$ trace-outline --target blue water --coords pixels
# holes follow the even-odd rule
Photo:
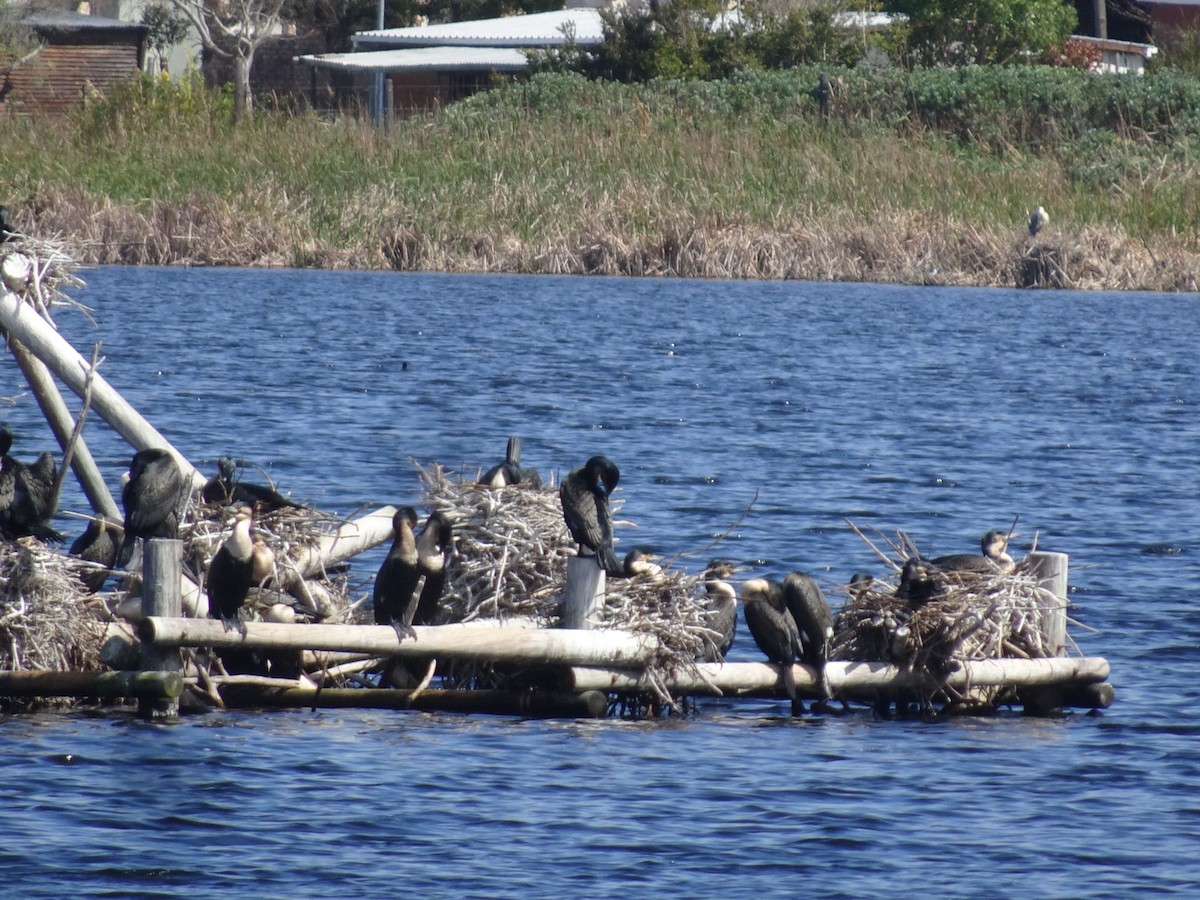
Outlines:
[[[930,555],[971,549],[983,531],[1019,520],[1016,545],[1070,553],[1074,635],[1086,654],[1109,659],[1118,700],[1108,711],[1037,721],[1010,715],[939,722],[875,721],[869,713],[792,720],[775,700],[705,700],[687,720],[558,722],[370,711],[223,713],[152,726],[120,714],[60,713],[0,718],[0,893],[15,896],[529,897],[870,896],[1107,897],[1194,894],[1200,881],[1200,638],[1197,489],[1200,455],[1200,303],[1194,295],[1096,294],[816,284],[110,268],[84,272],[97,324],[64,310],[58,325],[82,352],[103,341],[103,375],[186,455],[205,470],[229,452],[262,466],[283,489],[333,512],[421,499],[413,458],[473,472],[498,460],[510,432],[523,435],[525,463],[559,473],[602,451],[621,465],[626,541],[650,544],[698,571],[712,554],[752,562],[766,575],[804,568],[830,587],[878,564],[844,519],[891,534],[902,528]],[[27,459],[52,442],[30,396],[0,412],[18,435],[15,455]],[[94,417],[87,438],[114,489],[131,452]],[[16,366],[1,358],[0,398],[22,392]],[[364,593],[379,557],[366,555],[354,571]],[[744,632],[730,658],[758,658]],[[73,486],[63,508],[85,508]]]

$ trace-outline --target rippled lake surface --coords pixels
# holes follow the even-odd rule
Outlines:
[[[1118,700],[1108,711],[1039,721],[1012,715],[938,722],[875,721],[869,713],[791,720],[781,702],[704,700],[686,720],[572,722],[367,711],[225,713],[154,726],[120,714],[79,712],[0,717],[0,894],[13,896],[480,897],[800,896],[1121,897],[1194,893],[1200,880],[1200,579],[1197,493],[1200,456],[1200,306],[1195,295],[1095,294],[845,285],[265,271],[102,268],[84,273],[96,323],[63,311],[58,326],[86,356],[102,340],[105,377],[188,457],[207,471],[227,452],[265,468],[282,489],[334,512],[421,499],[413,458],[471,472],[497,461],[511,432],[523,435],[526,464],[561,473],[599,451],[619,462],[624,516],[640,526],[625,539],[651,544],[697,570],[716,552],[775,574],[803,568],[830,587],[877,563],[844,519],[891,534],[902,528],[929,554],[971,550],[985,530],[1019,520],[1017,545],[1070,553],[1074,636],[1086,654],[1109,659]],[[28,395],[0,413],[19,436],[15,454],[29,459],[53,441]],[[130,451],[93,418],[88,439],[114,490]],[[9,356],[0,360],[0,396],[18,395],[24,384]],[[730,658],[758,657],[743,631]],[[358,565],[365,591],[379,556]],[[72,486],[62,507],[86,506]]]

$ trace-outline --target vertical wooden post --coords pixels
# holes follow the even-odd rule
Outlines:
[[[605,571],[598,565],[596,557],[572,557],[567,560],[567,572],[561,628],[591,630],[592,623],[603,607],[605,588]]]
[[[144,616],[179,617],[181,612],[182,541],[177,539],[155,538],[143,542],[143,583],[142,608]],[[174,647],[166,648],[143,643],[141,651],[141,666],[142,671],[180,672],[182,667],[179,649]],[[141,699],[139,703],[139,714],[148,719],[175,718],[178,714],[178,699],[168,700]]]
[[[1030,555],[1040,586],[1053,593],[1060,602],[1055,606],[1046,608],[1043,612],[1043,629],[1053,656],[1066,656],[1066,613],[1068,589],[1068,555],[1063,553],[1036,551]]]

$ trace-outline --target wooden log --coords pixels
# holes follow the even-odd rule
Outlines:
[[[314,576],[326,567],[335,565],[392,538],[392,518],[396,511],[394,506],[388,505],[346,523],[329,535],[322,536],[317,546],[305,549],[293,559],[276,560],[280,568],[279,579],[282,589],[290,593],[298,581]]]
[[[1115,701],[1115,690],[1109,682],[1084,684],[1070,683],[1027,687],[1019,690],[1018,695],[1025,713],[1032,716],[1059,716],[1065,708],[1106,709]]]
[[[66,451],[75,423],[68,408],[45,365],[18,341],[12,340],[9,346],[61,448]],[[82,436],[77,440],[70,467],[95,513],[107,515],[120,522],[123,518]]]
[[[179,672],[119,672],[22,670],[0,672],[0,696],[15,697],[67,697],[108,699],[135,698],[141,700],[165,700],[178,698],[182,692],[184,682]]]
[[[143,615],[147,617],[165,616],[178,619],[181,613],[181,582],[183,542],[178,539],[155,538],[144,541],[143,562],[143,591],[142,595]],[[142,670],[179,673],[182,665],[178,647],[154,645],[142,640]],[[139,714],[147,718],[172,718],[178,715],[178,700],[144,699],[139,704]]]
[[[1103,658],[982,659],[965,663],[943,683],[959,691],[972,687],[1019,686],[1100,682],[1109,676],[1109,665]],[[707,694],[785,696],[780,666],[766,663],[698,663],[696,673],[677,671],[665,679],[665,687],[673,693]],[[881,662],[830,661],[825,669],[836,696],[849,698],[869,696],[882,689],[932,690],[940,684],[929,675],[909,671]],[[576,690],[595,690],[632,693],[649,692],[651,688],[644,674],[640,670],[573,667],[568,685]],[[797,689],[806,696],[818,697],[816,673],[810,666],[795,664],[792,669]]]
[[[235,630],[226,631],[219,621],[151,616],[139,623],[139,636],[143,642],[166,646],[252,647],[267,650],[325,650],[385,656],[454,658],[481,661],[555,662],[563,664],[640,666],[658,646],[652,636],[612,630],[584,631],[560,629],[486,628],[459,626],[413,626],[417,639],[398,642],[395,631],[388,626],[363,625],[246,623],[244,635]]]
[[[497,714],[535,718],[602,718],[607,710],[607,699],[604,693],[596,691],[573,693],[541,691],[457,690],[426,690],[414,696],[415,691],[392,689],[325,689],[320,691],[294,688],[287,689],[245,685],[229,685],[221,689],[222,698],[228,708],[259,708],[263,707],[408,709],[424,711]]]
[[[595,557],[584,557],[576,556],[568,559],[561,628],[587,630],[592,628],[603,608],[606,578],[604,570],[599,566]]]
[[[1045,631],[1048,645],[1057,656],[1066,655],[1066,613],[1068,602],[1068,578],[1069,558],[1067,554],[1054,552],[1034,551],[1030,556],[1039,585],[1054,595],[1059,601],[1059,605],[1045,609],[1044,616]]]
[[[90,365],[59,333],[27,304],[23,304],[16,295],[0,292],[0,328],[27,347],[57,378],[82,399],[86,390],[86,374]],[[91,386],[92,408],[135,449],[156,447],[168,450],[195,487],[201,487],[207,479],[146,420],[99,374],[94,373]]]

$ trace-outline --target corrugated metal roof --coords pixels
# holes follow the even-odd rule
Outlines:
[[[538,47],[562,45],[568,41],[567,32],[573,31],[575,42],[581,45],[599,45],[603,40],[602,23],[599,11],[594,9],[568,9],[533,14],[472,21],[359,32],[353,38],[355,47],[380,46],[394,47],[442,45],[508,47]]]
[[[500,71],[520,71],[528,68],[528,61],[523,51],[517,49],[490,47],[452,47],[447,46],[348,53],[315,54],[296,57],[299,62],[320,67],[355,71],[384,72],[413,70]]]
[[[143,24],[99,16],[86,15],[72,10],[39,12],[28,15],[21,22],[35,29],[41,29],[63,31],[117,30],[148,31],[148,27]]]

